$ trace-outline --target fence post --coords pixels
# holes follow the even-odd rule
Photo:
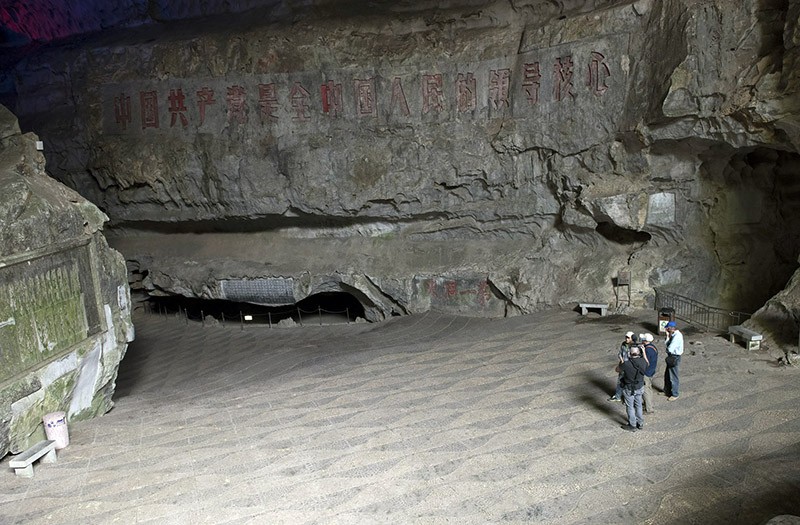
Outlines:
[[[350,323],[349,314],[349,308],[346,308],[347,322],[348,325]]]
[[[225,324],[225,317],[224,312],[221,312],[221,317],[223,325]]]
[[[271,312],[268,312],[269,327],[272,328],[272,325]]]
[[[302,327],[303,326],[301,310],[300,310],[298,306],[297,311],[298,313],[299,323]]]
[[[205,319],[203,310],[201,310],[201,318],[202,326],[205,326]]]

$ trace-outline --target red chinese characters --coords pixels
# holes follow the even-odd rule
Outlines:
[[[320,93],[322,101],[322,109],[323,113],[331,115],[333,117],[339,117],[343,112],[342,85],[338,84],[333,81],[328,81],[327,83],[320,86]]]
[[[402,82],[400,77],[394,77],[392,84],[392,93],[390,105],[390,111],[393,115],[396,109],[398,111],[404,116],[410,116],[410,111],[403,87],[402,86]]]
[[[356,108],[356,114],[359,118],[366,117],[377,117],[377,99],[375,91],[375,78],[367,79],[355,79],[354,81]]]
[[[541,78],[539,62],[533,62],[531,63],[525,63],[523,67],[523,74],[522,85],[525,96],[531,106],[539,103],[539,92],[541,85]]]
[[[434,298],[438,297],[437,288],[437,283],[435,279],[432,278],[427,280],[427,291],[429,296],[433,298]]]
[[[258,109],[261,123],[273,123],[290,118],[293,123],[308,123],[318,115],[334,118],[382,118],[418,116],[446,113],[449,95],[453,98],[453,114],[470,114],[475,117],[491,115],[491,111],[514,110],[514,116],[525,118],[536,105],[576,100],[582,95],[591,93],[595,98],[581,98],[581,105],[596,103],[610,91],[609,82],[614,71],[606,55],[596,50],[587,51],[582,55],[565,54],[541,61],[531,53],[527,54],[518,71],[507,68],[454,72],[452,77],[439,73],[386,77],[377,75],[364,78],[352,78],[344,83],[329,79],[319,85],[318,93],[309,92],[302,82],[289,78],[285,80],[255,84],[253,90],[243,84],[217,88],[225,93],[227,123],[247,124],[250,107]],[[204,86],[196,90],[196,98],[187,97],[183,87],[170,87],[162,93],[155,90],[139,91],[138,101],[124,92],[113,95],[113,120],[107,119],[121,131],[129,130],[134,116],[138,112],[141,116],[141,129],[160,129],[160,118],[169,115],[169,128],[188,129],[195,123],[198,128],[209,125],[206,121],[218,95],[212,87]],[[419,83],[420,91],[412,90],[410,101],[406,88],[412,80]],[[166,108],[159,108],[160,97],[168,102]],[[575,82],[576,67],[580,72],[581,82]]]
[[[140,105],[142,124],[142,129],[151,128],[159,129],[158,95],[156,91],[148,91],[146,92],[140,92]]]
[[[499,109],[510,106],[509,97],[511,73],[511,69],[490,70],[489,83],[489,101],[494,109]]]
[[[482,306],[486,306],[486,305],[491,297],[491,291],[488,283],[485,279],[479,282],[476,297],[477,303]]]
[[[557,58],[553,68],[554,78],[553,88],[554,100],[558,102],[562,101],[568,96],[574,99],[576,95],[572,92],[573,86],[572,78],[573,76],[573,63],[571,55]]]
[[[277,88],[275,83],[270,83],[266,84],[258,84],[259,96],[258,102],[262,121],[271,121],[278,120],[277,112],[279,108],[278,95]]]
[[[486,279],[473,279],[469,278],[459,279],[440,277],[426,278],[422,283],[421,293],[426,294],[430,299],[432,304],[440,306],[448,306],[472,304],[484,308],[490,305],[493,295],[491,286]]]
[[[304,122],[310,120],[309,112],[309,104],[310,94],[299,82],[295,82],[290,91],[290,100],[291,106],[295,113],[291,120]]]
[[[422,92],[423,100],[422,113],[426,114],[430,112],[434,112],[438,113],[444,110],[443,78],[441,74],[434,74],[432,75],[423,75],[422,80]]]
[[[247,121],[246,106],[246,90],[244,87],[237,85],[227,87],[226,97],[227,107],[227,118],[228,122],[236,121],[241,124],[245,124]]]
[[[458,73],[456,80],[456,104],[458,112],[464,113],[465,112],[474,111],[477,107],[477,97],[476,80],[472,72]]]
[[[208,87],[204,87],[196,92],[197,98],[197,105],[200,117],[200,121],[199,125],[202,126],[205,120],[206,112],[207,107],[216,103],[214,96],[214,91]]]
[[[171,116],[170,127],[174,127],[178,118],[180,121],[183,128],[187,127],[189,122],[186,113],[187,109],[185,105],[185,96],[181,88],[177,89],[171,89],[168,97],[169,105],[169,112]]]
[[[605,60],[605,56],[598,52],[592,52],[590,63],[588,67],[587,84],[594,95],[601,96],[607,92],[608,88],[605,82],[607,78],[611,75],[610,69]]]
[[[119,97],[114,97],[114,115],[116,124],[123,130],[127,130],[127,125],[132,122],[131,105],[130,95],[128,97],[125,93],[121,93]]]

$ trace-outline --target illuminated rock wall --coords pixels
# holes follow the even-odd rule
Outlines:
[[[783,287],[797,268],[799,199],[793,174],[798,166],[797,7],[792,3],[662,0],[558,3],[530,0],[507,2],[453,2],[438,8],[422,3],[373,3],[368,10],[352,3],[261,21],[257,17],[205,19],[176,32],[158,28],[101,36],[31,57],[13,73],[15,107],[25,127],[41,134],[54,175],[108,212],[115,228],[109,242],[126,254],[150,293],[236,299],[225,291],[254,288],[253,302],[282,305],[320,292],[345,291],[359,298],[371,320],[433,308],[473,315],[514,315],[548,305],[584,301],[616,303],[615,277],[630,271],[633,305],[652,305],[654,287],[665,287],[716,306],[753,311]]]

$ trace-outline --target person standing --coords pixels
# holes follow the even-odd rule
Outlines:
[[[678,399],[679,395],[679,367],[682,355],[684,351],[684,342],[683,335],[677,328],[675,321],[671,321],[666,324],[666,330],[668,334],[666,341],[666,351],[667,355],[665,360],[666,366],[664,381],[664,392],[670,402]]]
[[[626,408],[628,423],[621,426],[625,430],[634,432],[638,429],[642,429],[644,425],[644,419],[642,411],[642,399],[644,388],[644,380],[647,364],[638,345],[633,345],[630,350],[629,359],[625,361],[621,361],[619,367],[622,375],[623,387],[623,397]]]
[[[652,413],[655,411],[654,404],[654,399],[652,385],[652,379],[656,371],[657,366],[658,352],[653,342],[655,337],[650,333],[646,333],[640,335],[644,343],[644,356],[648,364],[647,368],[645,371],[644,383],[643,402],[645,413]]]
[[[627,360],[630,348],[633,343],[634,332],[630,331],[625,333],[625,338],[621,345],[618,354],[618,358],[621,362]],[[615,393],[607,401],[622,401],[622,375],[620,371],[615,388]]]

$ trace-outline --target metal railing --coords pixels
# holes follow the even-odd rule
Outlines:
[[[712,307],[690,298],[671,292],[655,289],[655,309],[670,308],[674,309],[675,317],[703,329],[722,332],[727,332],[729,326],[738,325],[750,318],[751,314],[743,312],[726,310],[721,308]]]

